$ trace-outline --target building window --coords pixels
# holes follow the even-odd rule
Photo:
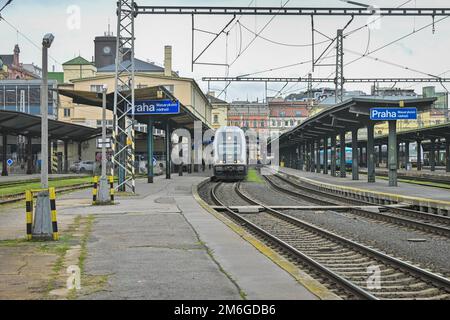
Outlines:
[[[294,126],[294,120],[290,120],[290,125],[293,126]]]
[[[63,110],[64,114],[65,115],[63,116],[67,118],[71,116],[71,110],[68,108],[64,108]]]
[[[168,90],[171,94],[174,94],[174,85],[163,85],[164,88]]]
[[[265,122],[263,121],[260,122],[260,127],[263,128],[265,127]]]
[[[213,123],[217,124],[219,122],[219,118],[217,114],[216,114],[212,117],[215,117],[213,119]]]
[[[272,127],[276,127],[276,125],[277,125],[275,120],[272,120]]]
[[[253,121],[253,127],[256,128],[257,128],[257,121]]]
[[[289,121],[285,121],[285,127],[289,127]]]
[[[91,85],[90,87],[90,91],[93,92],[101,93],[103,89],[103,85]]]
[[[302,112],[300,111],[296,111],[295,114],[296,117],[301,117],[302,116]]]
[[[279,115],[281,117],[285,117],[286,116],[286,112],[280,112]]]

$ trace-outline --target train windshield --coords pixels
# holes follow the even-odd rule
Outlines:
[[[219,140],[217,142],[217,155],[219,160],[226,163],[235,162],[241,159],[242,148],[242,144],[241,139],[233,133],[228,133],[224,132],[223,134],[219,136]]]

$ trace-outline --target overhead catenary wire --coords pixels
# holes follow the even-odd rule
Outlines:
[[[25,34],[21,32],[18,28],[8,21],[2,16],[0,14],[0,22],[3,21],[14,30],[29,42],[40,51],[42,51],[42,47],[37,44],[30,38]],[[51,60],[52,60],[59,65],[63,65],[60,62],[50,55],[48,55]]]

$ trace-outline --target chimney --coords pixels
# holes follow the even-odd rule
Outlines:
[[[165,46],[164,51],[164,75],[168,77],[171,77],[172,75],[172,46]]]
[[[17,43],[14,48],[13,65],[18,66],[20,65],[20,58],[19,60],[20,49]]]

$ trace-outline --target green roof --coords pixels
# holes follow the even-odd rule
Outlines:
[[[59,83],[64,83],[64,72],[48,72],[48,79],[51,80],[55,80]]]
[[[62,64],[65,65],[91,65],[93,64],[82,57],[80,56],[77,57]]]

